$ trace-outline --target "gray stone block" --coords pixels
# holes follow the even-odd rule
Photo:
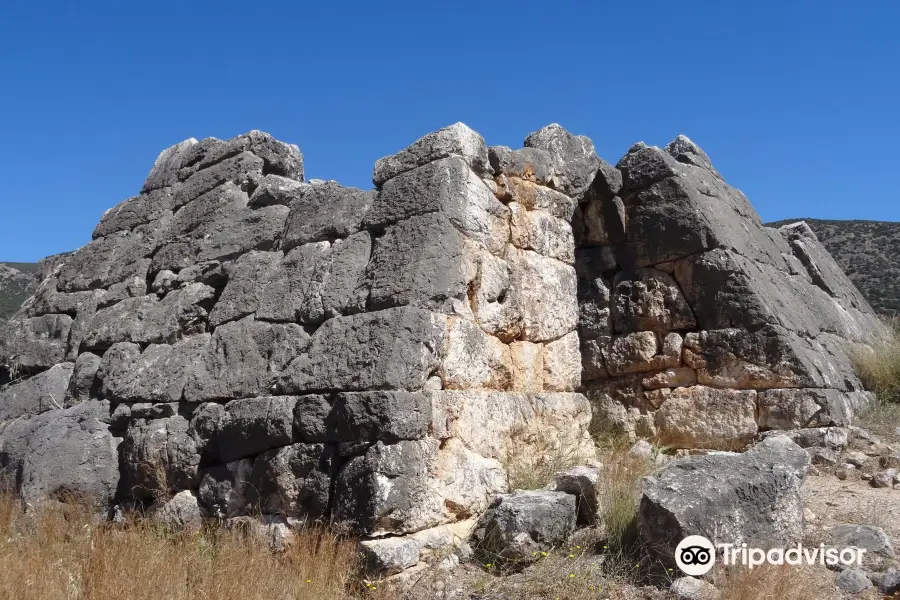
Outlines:
[[[254,455],[267,450],[292,444],[294,440],[293,428],[294,410],[298,398],[287,396],[271,396],[236,400],[227,404],[225,413],[217,438],[220,458],[224,463]]]
[[[199,483],[199,470],[200,456],[195,441],[189,433],[189,421],[179,414],[167,418],[131,421],[122,442],[122,488],[127,495],[137,500],[157,500],[172,492],[195,488]]]
[[[443,318],[418,308],[404,307],[331,319],[325,322],[312,337],[307,351],[291,362],[280,381],[280,386],[289,393],[305,393],[329,390],[361,391],[379,389],[420,390],[437,367],[444,336]]]
[[[373,181],[379,188],[387,181],[403,173],[437,160],[452,156],[457,156],[464,160],[474,171],[480,174],[490,172],[487,147],[482,137],[463,123],[456,123],[450,126],[429,134],[418,140],[397,154],[380,159],[376,162],[373,175]]]
[[[15,489],[25,501],[34,504],[44,500],[61,500],[76,498],[95,508],[100,512],[104,512],[115,495],[119,480],[119,464],[118,441],[108,431],[109,405],[98,401],[90,401],[68,409],[49,411],[33,417],[10,422],[0,433],[0,479],[13,483]]]
[[[332,478],[334,470],[335,447],[330,445],[300,443],[266,451],[259,455],[254,461],[247,492],[252,506],[264,514],[277,514],[289,517],[316,519],[328,517]]]
[[[74,368],[74,363],[60,363],[45,371],[8,387],[0,392],[0,422],[27,416],[36,415],[50,410],[63,408],[66,394]]]
[[[295,193],[296,197],[289,203],[290,211],[286,222],[283,248],[287,251],[299,245],[345,238],[359,231],[364,217],[372,204],[375,193],[343,186],[335,182],[328,182],[321,184],[307,185],[297,189]]]

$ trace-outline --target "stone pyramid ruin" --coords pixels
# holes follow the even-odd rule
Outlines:
[[[510,490],[510,466],[535,454],[564,451],[588,463],[594,457],[591,429],[612,428],[674,448],[740,450],[767,430],[848,424],[869,399],[847,358],[850,349],[887,335],[883,324],[804,223],[767,229],[742,193],[726,184],[703,151],[682,135],[663,149],[638,143],[614,167],[596,156],[592,142],[552,124],[526,137],[523,148],[488,147],[480,135],[459,122],[376,162],[371,192],[305,177],[300,150],[257,131],[227,141],[190,139],[161,152],[139,194],[106,211],[88,244],[61,262],[0,336],[0,474],[27,501],[76,495],[101,507],[154,506],[174,496],[212,517],[230,519],[252,514],[345,521],[363,536],[411,535],[430,540],[456,536],[455,526],[481,514],[496,495]]]

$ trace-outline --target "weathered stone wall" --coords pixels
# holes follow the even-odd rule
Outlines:
[[[743,193],[727,185],[703,151],[682,135],[663,149],[636,144],[614,168],[604,166],[583,198],[575,222],[581,317],[579,325],[584,363],[584,387],[601,420],[676,448],[742,448],[763,430],[850,424],[854,412],[870,399],[855,375],[848,354],[854,344],[868,344],[888,334],[870,307],[803,222],[776,230],[764,226]]]
[[[106,504],[157,506],[174,495],[211,517],[236,518],[251,514],[348,520],[366,535],[413,533],[468,519],[484,510],[495,495],[509,490],[506,460],[536,447],[559,447],[590,460],[590,405],[581,393],[574,243],[569,223],[576,201],[557,190],[529,184],[527,199],[512,192],[496,197],[487,148],[479,135],[458,123],[376,163],[375,190],[369,192],[320,181],[305,182],[300,151],[257,131],[231,140],[188,140],[161,153],[140,194],[107,211],[94,233],[94,240],[61,263],[14,320],[3,339],[2,362],[27,378],[0,394],[0,467],[27,500],[73,492]]]
[[[187,140],[162,152],[139,194],[105,213],[89,244],[61,261],[0,337],[0,363],[20,381],[0,393],[0,472],[28,501],[74,493],[103,505],[159,506],[175,495],[178,511],[221,517],[333,518],[352,522],[363,535],[453,536],[445,526],[470,519],[510,486],[507,463],[529,453],[559,451],[588,462],[593,455],[589,426],[615,426],[678,448],[740,448],[765,429],[844,424],[867,398],[847,358],[847,347],[886,334],[869,307],[805,225],[765,229],[743,194],[725,184],[704,153],[682,136],[663,150],[638,144],[614,168],[597,157],[591,141],[551,125],[527,137],[523,148],[488,147],[477,133],[457,123],[375,163],[372,192],[305,178],[300,150],[257,131],[231,140]]]

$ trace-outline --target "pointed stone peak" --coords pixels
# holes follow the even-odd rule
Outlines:
[[[718,174],[713,167],[710,159],[706,153],[695,143],[691,139],[681,133],[665,147],[665,151],[679,162],[692,165],[710,170]]]

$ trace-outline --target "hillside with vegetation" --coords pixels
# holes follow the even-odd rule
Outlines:
[[[24,301],[34,292],[40,280],[38,263],[0,263],[0,322],[5,321],[15,313]]]
[[[900,222],[856,220],[824,220],[804,218],[779,221],[769,225],[776,227],[801,220],[806,221],[824,245],[877,312],[887,315],[900,315]]]

